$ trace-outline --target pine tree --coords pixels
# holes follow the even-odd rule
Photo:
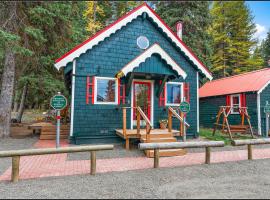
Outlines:
[[[211,40],[210,36],[207,32],[208,27],[211,23],[211,17],[209,13],[209,2],[205,2],[179,1],[166,1],[157,3],[156,7],[156,11],[167,24],[171,27],[173,31],[176,31],[176,23],[181,20],[183,23],[183,40],[195,53],[205,65],[210,66],[211,64],[209,57],[212,53],[211,48]]]
[[[228,2],[221,1],[223,2],[214,2],[211,10],[211,14],[213,19],[213,23],[209,31],[212,36],[213,40],[213,50],[212,63],[213,67],[211,69],[215,77],[223,77],[238,74],[244,72],[251,71],[254,67],[250,61],[251,55],[251,51],[257,41],[253,40],[253,36],[256,30],[251,13],[244,1]]]
[[[267,34],[267,36],[265,40],[263,41],[262,46],[262,52],[265,66],[269,66],[270,68],[270,29]]]

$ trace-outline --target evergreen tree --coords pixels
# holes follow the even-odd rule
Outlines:
[[[254,64],[254,62],[250,62],[252,46],[253,48],[256,43],[256,41],[252,38],[256,30],[251,13],[244,1],[229,2],[219,1],[213,3],[213,7],[211,10],[211,14],[213,19],[213,23],[209,30],[210,34],[212,35],[213,41],[213,46],[212,67],[211,69],[215,77],[223,77],[233,75],[252,70],[254,66],[249,64]]]
[[[262,52],[265,66],[269,66],[270,68],[270,29],[267,34],[267,36],[265,40],[263,41],[262,46]]]
[[[208,27],[211,23],[211,17],[209,13],[209,2],[204,1],[200,2],[186,1],[165,1],[157,3],[156,8],[157,12],[161,17],[172,29],[172,30],[176,32],[176,23],[181,20],[183,23],[183,40],[195,53],[205,65],[210,66],[211,64],[209,57],[212,53],[211,48],[211,40],[210,36],[207,32]]]

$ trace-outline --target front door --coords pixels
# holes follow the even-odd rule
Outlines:
[[[151,122],[151,83],[149,82],[145,82],[135,81],[133,84],[133,106],[136,107],[138,106],[141,107],[141,108]],[[136,126],[136,122],[137,118],[136,113],[136,109],[134,109],[133,112],[133,124],[135,128]],[[143,128],[146,124],[145,122],[141,117],[141,125]]]

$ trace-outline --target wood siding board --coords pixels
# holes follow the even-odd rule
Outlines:
[[[141,54],[142,50],[137,47],[136,41],[137,37],[143,35],[148,38],[151,45],[157,42],[179,65],[188,75],[185,81],[190,83],[191,105],[191,110],[187,117],[187,121],[191,126],[186,134],[190,137],[195,137],[197,129],[197,101],[196,70],[191,64],[171,42],[165,37],[162,34],[149,20],[144,20],[143,25],[139,17],[120,30],[103,41],[97,46],[83,54],[78,59],[76,73],[77,74],[76,81],[74,110],[74,131],[73,136],[75,137],[74,141],[80,143],[83,141],[89,141],[95,137],[97,141],[108,140],[105,138],[115,138],[115,129],[122,128],[122,110],[116,105],[94,105],[85,103],[86,81],[86,77],[78,77],[81,75],[94,74],[104,77],[114,77],[118,71],[135,57]],[[174,73],[171,69],[164,65],[164,62],[157,56],[153,55],[149,61],[142,63],[140,67],[136,69],[146,72],[151,72],[156,71],[160,73]],[[159,107],[159,101],[158,96],[154,95],[154,116],[154,127],[159,128],[159,120],[167,118],[167,111],[164,111],[164,107]],[[127,128],[130,129],[131,114],[130,108],[127,111]],[[179,130],[179,121],[174,119],[173,124],[175,129]],[[154,94],[158,91],[159,87],[158,81],[155,81],[154,88]],[[131,103],[131,94],[129,94],[126,99]],[[182,78],[173,81],[184,82]]]

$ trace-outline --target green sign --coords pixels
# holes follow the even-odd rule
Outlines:
[[[267,114],[270,114],[270,104],[267,103],[264,108],[264,112]]]
[[[64,109],[67,105],[67,100],[63,95],[59,94],[57,95],[56,95],[53,97],[52,98],[50,103],[52,108],[54,108],[56,110],[60,110]]]
[[[184,113],[189,113],[190,111],[190,104],[189,103],[184,101],[185,102],[181,102],[180,107],[180,111]]]

